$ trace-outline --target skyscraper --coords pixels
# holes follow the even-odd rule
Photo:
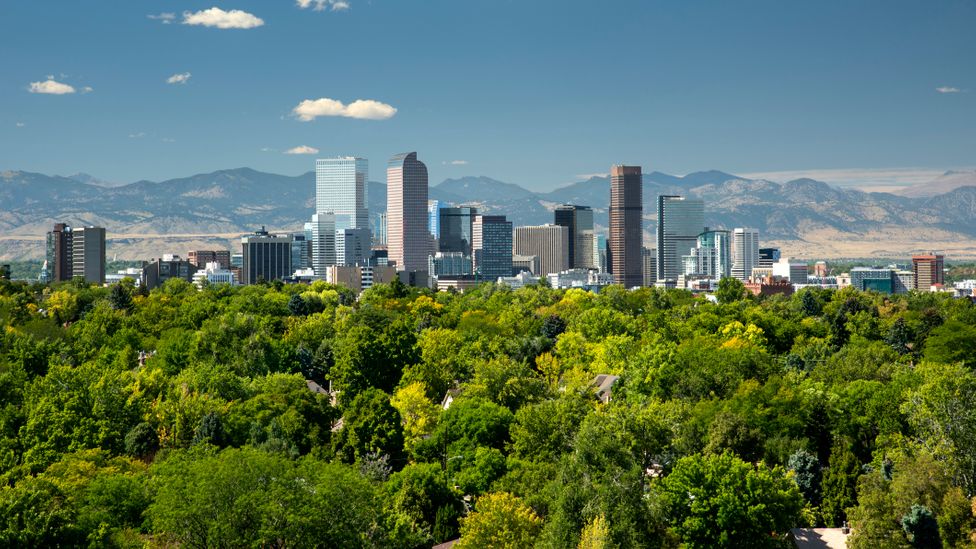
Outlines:
[[[506,276],[511,276],[513,263],[513,237],[512,222],[506,220],[506,216],[494,215],[477,215],[472,226],[472,252],[475,273],[483,280],[495,280],[499,277]]]
[[[930,291],[931,287],[935,285],[944,285],[944,256],[935,254],[914,255],[912,261],[914,277],[914,289],[924,291]]]
[[[689,255],[684,256],[684,275],[689,276],[699,276],[713,278],[717,280],[731,275],[731,236],[728,230],[711,230],[707,229],[698,236],[696,248],[692,249]]]
[[[366,188],[368,176],[368,163],[366,159],[354,157],[336,157],[316,160],[316,213],[334,213],[336,251],[334,261],[342,265],[352,265],[364,261],[368,255],[370,247],[370,237]]]
[[[459,252],[470,256],[472,252],[472,233],[474,219],[477,215],[477,209],[472,207],[439,207],[439,230],[438,251],[446,253]]]
[[[328,267],[336,264],[336,245],[335,214],[329,213],[317,213],[312,216],[312,220],[310,224],[312,268],[317,277],[324,278]]]
[[[752,270],[759,266],[759,232],[757,229],[745,228],[735,228],[732,232],[732,271],[731,276],[747,282],[752,274]]]
[[[52,231],[47,233],[47,261],[51,281],[58,282],[70,281],[72,277],[72,236],[70,226],[63,223],[56,223]]]
[[[660,195],[657,202],[657,280],[674,281],[683,273],[682,257],[691,254],[691,249],[697,246],[698,235],[704,231],[704,201],[677,196]]]
[[[270,281],[285,278],[291,274],[292,235],[271,235],[263,228],[253,234],[242,236],[243,266],[242,271],[243,279],[242,284],[253,284],[261,280]]]
[[[387,195],[388,225],[387,232],[389,260],[395,263],[398,271],[427,271],[430,238],[427,206],[428,194],[428,174],[426,166],[418,160],[416,152],[396,154],[389,160],[387,171]]]
[[[71,229],[72,265],[72,277],[83,277],[87,283],[105,284],[106,233],[105,228],[99,227],[85,227]]]
[[[593,223],[593,211],[589,206],[569,205],[556,206],[554,213],[554,224],[567,227],[569,231],[569,252],[568,252],[570,268],[596,268],[592,253]]]
[[[615,281],[627,288],[643,285],[643,271],[642,250],[643,244],[642,221],[642,181],[641,168],[637,166],[625,166],[617,165],[611,167],[611,190],[609,214],[610,218],[610,233],[609,238],[610,256],[609,267]]]
[[[539,226],[523,226],[514,228],[513,247],[513,253],[518,255],[533,256],[539,257],[540,265],[540,276],[547,276],[551,273],[558,273],[569,268],[568,258],[569,236],[569,230],[562,226],[548,224]]]
[[[428,200],[429,231],[435,241],[440,238],[440,216],[441,202],[438,200]]]

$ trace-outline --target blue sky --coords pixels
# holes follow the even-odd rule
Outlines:
[[[274,0],[145,1],[119,0],[3,1],[0,17],[0,168],[67,174],[83,171],[110,181],[156,180],[240,166],[293,175],[313,169],[315,155],[284,154],[295,147],[317,148],[319,156],[354,154],[370,158],[371,179],[383,181],[386,159],[397,151],[416,150],[429,167],[432,182],[464,175],[486,175],[543,191],[625,162],[675,174],[715,168],[735,173],[900,168],[938,170],[976,165],[976,1],[734,1],[368,0],[318,1]],[[301,102],[323,99],[342,103],[316,102],[295,114]],[[218,23],[252,28],[217,28]]]

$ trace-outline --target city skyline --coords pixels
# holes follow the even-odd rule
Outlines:
[[[623,2],[592,9],[586,3],[546,1],[487,10],[477,3],[430,2],[419,6],[360,1],[332,3],[321,11],[293,2],[267,3],[243,0],[232,5],[103,2],[97,5],[17,3],[7,6],[0,27],[0,45],[10,52],[0,96],[0,168],[66,174],[86,172],[118,184],[144,178],[156,180],[242,165],[285,173],[304,173],[308,153],[383,158],[408,147],[429,151],[431,180],[482,173],[544,191],[606,170],[607,164],[625,162],[675,174],[716,167],[744,174],[828,174],[827,181],[909,181],[939,170],[971,167],[976,138],[970,122],[976,111],[971,56],[976,40],[967,27],[976,11],[972,3],[867,2],[787,6],[768,1],[744,7],[713,2],[677,6],[653,2]],[[635,67],[631,90],[605,86],[607,74]],[[328,54],[328,71],[308,71],[308,59]],[[127,46],[108,48],[102,35],[115,37]],[[429,31],[418,35],[409,30],[421,20]],[[333,78],[354,70],[360,78]],[[370,45],[348,46],[366,36]],[[552,70],[536,71],[542,61]]]

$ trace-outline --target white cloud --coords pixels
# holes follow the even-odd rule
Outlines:
[[[576,177],[581,180],[588,180],[595,177],[600,178],[608,177],[610,173],[604,172],[598,172],[600,173],[577,174]]]
[[[39,82],[31,82],[29,88],[30,93],[61,95],[74,93],[77,91],[73,86],[53,80],[53,76],[49,76],[47,81]]]
[[[469,164],[467,160],[453,160],[451,161],[445,161],[441,163],[444,165],[461,166]]]
[[[138,139],[142,138],[146,136],[146,132],[139,132],[137,133],[133,133],[127,136],[131,139]]]
[[[182,73],[175,74],[166,79],[167,84],[185,84],[192,76],[190,72]]]
[[[959,92],[963,91],[959,88],[948,86],[943,86],[936,88],[936,91],[941,94],[961,93]]]
[[[316,154],[320,151],[316,148],[305,145],[301,145],[284,151],[284,154],[295,155],[303,155]]]
[[[322,98],[313,100],[305,100],[293,109],[294,116],[303,121],[311,121],[319,117],[328,116],[336,116],[360,119],[379,120],[389,119],[397,113],[397,109],[387,104],[373,100],[357,100],[347,105],[340,101],[328,98]]]
[[[262,152],[274,152],[275,150],[275,149],[268,147],[263,147],[259,150]]]
[[[250,13],[239,10],[235,10],[225,11],[217,7],[213,7],[208,9],[195,12],[183,12],[183,24],[188,25],[196,25],[208,27],[213,27],[221,29],[248,29],[262,26],[265,22],[258,17]]]
[[[19,128],[22,128],[26,126],[26,123],[21,122],[18,122],[14,125]]]
[[[176,142],[176,140],[172,138],[162,138],[161,141],[165,143],[172,143]]]
[[[159,20],[163,24],[169,24],[176,19],[176,13],[163,12],[165,13],[147,15],[148,18],[152,20]]]
[[[81,88],[81,92],[84,93],[89,93],[93,91],[93,88],[89,86],[84,86],[86,87]]]
[[[296,0],[296,5],[301,9],[306,9],[311,8],[315,11],[324,11],[328,9],[332,11],[344,11],[350,9],[350,4],[344,0]]]

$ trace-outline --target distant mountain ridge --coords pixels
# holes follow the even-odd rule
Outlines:
[[[145,181],[108,187],[86,174],[64,177],[17,171],[0,172],[0,236],[0,257],[40,256],[44,251],[23,242],[41,237],[55,221],[106,226],[111,235],[154,235],[172,240],[178,235],[231,235],[249,232],[264,225],[273,230],[298,230],[314,211],[314,172],[288,176],[238,168],[157,182]],[[947,194],[913,197],[837,188],[816,180],[799,179],[783,183],[745,178],[715,170],[676,176],[654,171],[643,176],[645,236],[650,242],[658,194],[677,194],[705,200],[707,224],[714,227],[758,227],[764,240],[788,242],[813,242],[810,237],[852,239],[868,233],[940,231],[952,238],[976,237],[976,186],[952,187]],[[449,204],[472,204],[484,212],[506,214],[517,226],[552,222],[552,209],[562,202],[593,206],[597,227],[606,228],[610,177],[594,177],[547,192],[534,192],[515,184],[480,176],[448,179],[430,188],[429,198]],[[373,223],[386,208],[386,185],[370,181],[366,192]],[[20,239],[19,248],[9,243]]]

